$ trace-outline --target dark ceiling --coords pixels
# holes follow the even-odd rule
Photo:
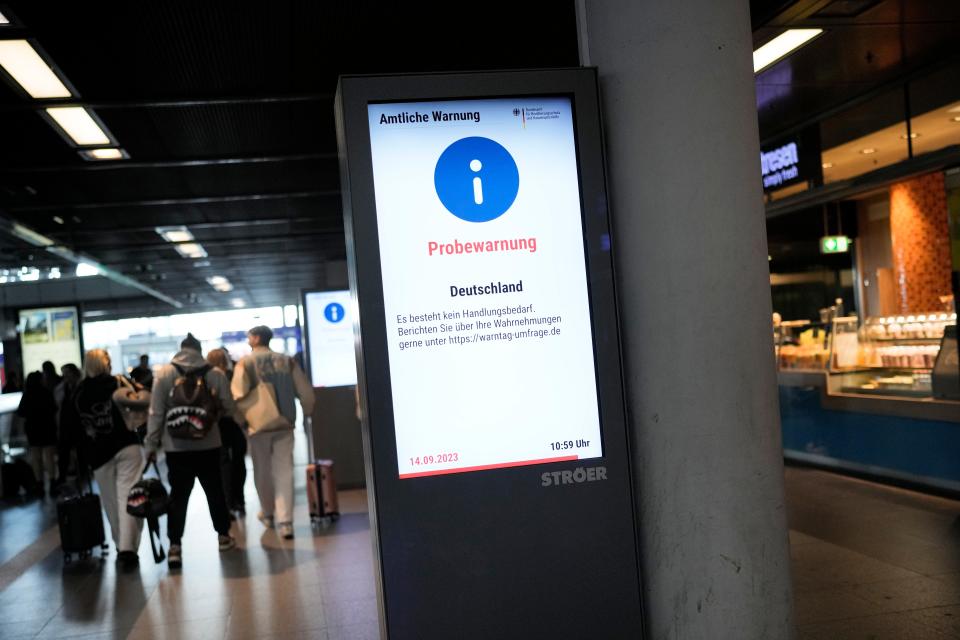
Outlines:
[[[464,69],[577,66],[576,18],[571,2],[545,12],[541,6],[513,2],[487,3],[464,22],[451,16],[448,23],[468,28],[438,28],[422,15],[434,12],[425,4],[356,2],[184,3],[66,3],[33,0],[1,3],[0,11],[13,14],[21,27],[0,36],[33,38],[74,86],[83,104],[92,107],[131,158],[125,162],[85,162],[38,113],[40,104],[0,81],[0,212],[181,302],[185,311],[228,307],[231,299],[241,297],[249,307],[296,303],[300,290],[324,285],[326,265],[345,258],[332,100],[339,74]],[[181,258],[153,229],[186,224],[210,256],[202,261]],[[85,301],[87,309],[108,310],[107,316],[171,313],[175,308],[142,294],[117,306],[106,300]],[[0,266],[62,264],[56,257],[18,241],[2,238]],[[216,293],[204,278],[225,275],[236,287],[231,293]]]
[[[756,80],[758,113],[761,139],[767,140],[817,120],[825,114],[837,112],[884,94],[897,93],[891,99],[903,106],[903,96],[895,89],[910,80],[957,62],[960,58],[957,39],[960,34],[960,3],[956,0],[800,0],[793,2],[778,0],[752,0],[755,49],[788,28],[818,27],[825,30],[824,34],[790,56],[760,73]],[[834,124],[841,127],[866,126],[872,131],[893,123],[889,119],[903,116],[903,110],[869,109],[877,118],[864,123],[862,114],[852,113],[848,120],[842,117]]]
[[[26,225],[180,302],[183,311],[223,308],[238,296],[249,306],[288,304],[297,301],[300,290],[324,285],[329,264],[343,260],[344,250],[332,102],[338,74],[570,66],[578,65],[575,3],[535,4],[500,1],[450,14],[450,3],[324,2],[217,3],[197,2],[64,3],[45,0],[0,1],[0,11],[12,13],[19,26],[4,28],[0,37],[33,38],[131,156],[127,161],[86,163],[38,113],[43,105],[0,81],[0,215]],[[759,46],[789,26],[821,26],[826,34],[756,77],[761,138],[771,138],[897,84],[901,80],[956,60],[960,2],[953,0],[753,0],[754,44]],[[171,313],[174,307],[133,289],[130,298],[85,300],[87,307],[113,317]],[[62,259],[0,233],[0,269],[25,265],[69,267]],[[182,258],[153,229],[186,224],[210,256],[204,262]],[[234,292],[218,294],[204,280],[211,275],[225,275],[235,286]],[[29,282],[5,287],[40,287]]]

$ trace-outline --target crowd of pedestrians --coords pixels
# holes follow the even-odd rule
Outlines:
[[[286,539],[293,538],[293,431],[298,397],[305,415],[311,415],[314,399],[312,386],[294,358],[269,350],[272,330],[260,325],[247,332],[252,353],[234,364],[225,348],[212,349],[204,359],[200,342],[189,333],[170,362],[154,370],[145,354],[128,375],[115,375],[108,351],[96,348],[85,353],[82,371],[74,364],[63,365],[59,374],[51,362],[27,376],[17,414],[22,417],[28,445],[28,458],[34,475],[33,492],[38,496],[83,492],[95,480],[117,554],[117,562],[128,567],[137,566],[143,521],[126,513],[128,496],[150,463],[165,459],[169,489],[167,562],[173,570],[182,567],[182,543],[189,501],[196,480],[203,490],[220,552],[235,548],[230,522],[245,514],[246,452],[250,450],[254,474],[254,482],[261,506],[260,521]],[[258,416],[263,404],[251,405],[261,383],[271,386],[271,398],[283,426],[259,429]],[[65,482],[73,470],[77,480],[72,488]]]

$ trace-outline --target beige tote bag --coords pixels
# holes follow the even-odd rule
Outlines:
[[[248,394],[236,402],[246,421],[249,437],[260,433],[293,429],[293,425],[279,412],[274,385],[264,380],[257,368],[256,370],[257,382]],[[252,358],[255,367],[256,358]]]

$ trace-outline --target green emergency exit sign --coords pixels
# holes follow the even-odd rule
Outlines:
[[[820,247],[821,253],[826,254],[845,253],[849,251],[851,241],[849,237],[845,236],[826,236],[821,238],[820,243]]]

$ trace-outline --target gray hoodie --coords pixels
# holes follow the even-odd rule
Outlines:
[[[200,353],[191,349],[183,349],[174,356],[170,364],[164,365],[154,379],[149,414],[147,435],[144,444],[148,451],[155,452],[162,447],[164,451],[171,452],[194,451],[214,449],[221,447],[221,440],[218,425],[214,424],[207,436],[200,440],[175,439],[170,437],[164,426],[166,412],[171,408],[170,394],[174,382],[180,374],[173,365],[177,365],[186,370],[196,370],[208,365]],[[211,368],[204,376],[204,380],[222,402],[224,415],[233,416],[236,412],[236,407],[230,391],[230,385],[225,375],[217,369]]]

